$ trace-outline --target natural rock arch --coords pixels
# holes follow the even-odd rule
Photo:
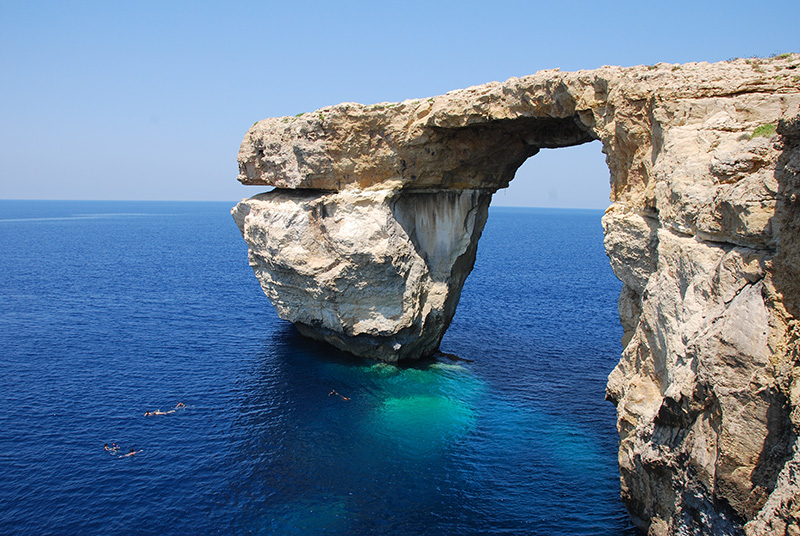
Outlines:
[[[798,122],[791,119],[800,113],[799,57],[790,55],[769,60],[625,68],[612,67],[572,73],[544,71],[531,76],[470,88],[434,98],[368,106],[347,103],[299,116],[261,120],[250,129],[240,149],[240,182],[276,186],[275,190],[239,203],[233,213],[249,246],[251,265],[280,316],[295,323],[301,332],[357,354],[391,361],[434,353],[454,313],[464,280],[471,269],[492,192],[507,185],[522,162],[542,148],[571,146],[599,138],[611,173],[611,206],[604,217],[605,246],[615,272],[624,284],[619,303],[625,348],[620,362],[609,378],[608,397],[617,405],[622,495],[636,523],[658,535],[690,529],[705,533],[783,534],[797,520],[798,458],[792,451],[798,424],[798,302],[800,247]]]

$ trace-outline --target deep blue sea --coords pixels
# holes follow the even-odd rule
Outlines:
[[[401,367],[357,359],[299,336],[291,325],[278,319],[248,265],[246,247],[229,213],[231,203],[0,201],[0,534],[68,534],[189,535],[199,534],[328,535],[634,535],[619,495],[614,407],[604,400],[604,385],[621,352],[616,304],[620,287],[603,252],[600,211],[491,208],[473,273],[468,277],[458,310],[440,349],[452,356]],[[172,411],[179,402],[186,405],[166,415],[144,417],[145,411]],[[105,444],[121,446],[116,454],[103,450]],[[134,448],[134,457],[118,457]]]

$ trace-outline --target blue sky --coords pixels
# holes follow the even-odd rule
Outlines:
[[[455,89],[557,67],[566,70],[671,62],[714,61],[800,50],[796,27],[800,14],[800,1],[724,2],[539,2],[535,1],[275,2],[226,1],[46,2],[0,0],[0,198],[43,199],[235,200],[264,190],[238,184],[236,156],[242,137],[252,123],[264,117],[290,115],[345,101],[369,103],[427,97]],[[598,142],[579,147],[545,151],[527,161],[510,188],[495,195],[496,205],[552,206],[604,208],[608,203],[608,174]]]

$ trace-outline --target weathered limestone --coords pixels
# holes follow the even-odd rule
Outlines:
[[[507,185],[520,163],[543,148],[562,147],[600,139],[611,174],[611,204],[603,220],[606,249],[613,269],[624,284],[619,303],[624,349],[621,361],[609,377],[607,397],[617,405],[622,496],[635,522],[653,536],[687,534],[800,535],[800,226],[800,54],[769,59],[627,68],[612,67],[569,73],[550,71],[457,91],[429,99],[368,106],[347,103],[295,117],[269,119],[256,123],[244,138],[239,157],[242,183],[277,186],[276,190],[239,203],[233,214],[250,248],[250,263],[280,316],[295,323],[302,332],[355,353],[388,361],[434,353],[455,311],[462,285],[471,268],[492,192]]]
[[[275,190],[238,204],[233,214],[250,247],[250,261],[261,284],[281,318],[292,321],[302,333],[359,355],[390,361],[435,353],[454,314],[463,284],[474,263],[478,240],[486,221],[491,194],[481,190],[468,190],[398,194],[397,190],[385,189],[347,190],[334,193],[304,190]]]

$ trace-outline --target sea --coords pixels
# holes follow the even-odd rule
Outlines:
[[[614,407],[604,400],[605,383],[622,350],[616,305],[621,285],[612,272],[602,246],[601,211],[491,208],[473,272],[467,279],[457,312],[436,358],[398,366],[360,359],[304,338],[274,312],[248,264],[247,250],[225,202],[0,201],[0,534],[245,535],[636,535],[620,498]]]

